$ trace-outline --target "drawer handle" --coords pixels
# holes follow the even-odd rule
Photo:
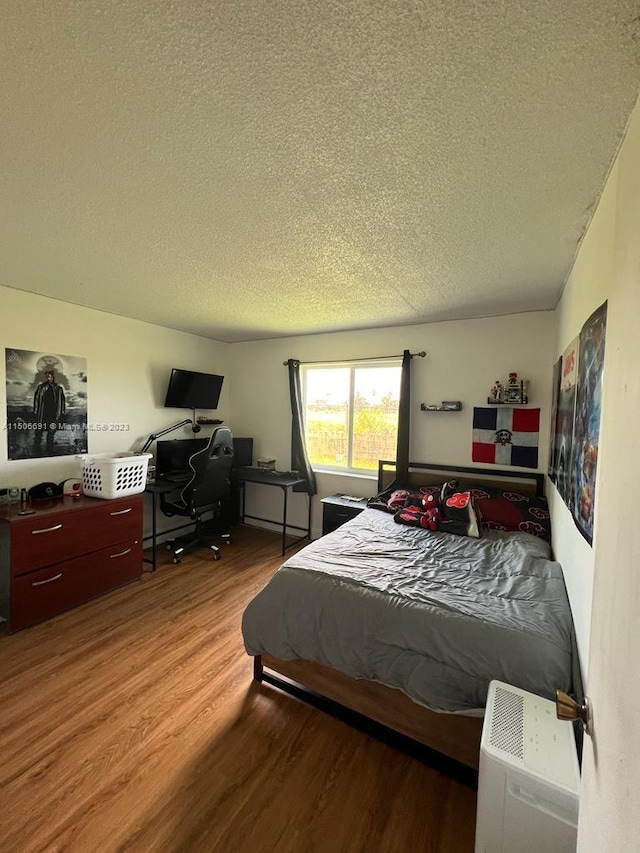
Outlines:
[[[41,529],[36,529],[31,531],[32,535],[40,534],[54,531],[62,528],[64,524],[60,523],[49,528]]]
[[[129,548],[119,553],[118,553],[110,555],[111,559],[123,556],[131,552],[133,548]]]
[[[37,582],[32,582],[32,587],[34,587],[50,583],[59,579],[63,577],[63,573],[58,573],[58,574],[48,579]]]
[[[130,508],[123,509],[119,511],[114,511],[110,513],[111,516],[115,516],[119,515],[126,514],[132,511],[133,507],[128,507]]]

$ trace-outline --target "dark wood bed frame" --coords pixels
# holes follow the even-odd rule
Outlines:
[[[354,679],[328,666],[304,660],[285,661],[270,655],[254,657],[254,681],[268,683],[330,711],[354,712],[365,720],[372,721],[450,759],[467,768],[478,770],[482,717],[434,712],[415,702],[398,689],[363,679]],[[523,494],[543,495],[545,475],[532,472],[516,472],[500,469],[485,469],[410,463],[408,481],[401,486],[434,484],[454,478],[483,485],[510,487]],[[395,479],[395,461],[380,461],[378,471],[378,493],[392,485]]]

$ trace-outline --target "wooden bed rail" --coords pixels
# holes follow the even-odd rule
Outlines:
[[[345,717],[344,712],[353,712],[357,717],[358,727],[363,728],[362,721],[368,721],[385,729],[387,737],[378,732],[369,732],[386,740],[395,735],[406,738],[412,744],[427,747],[430,763],[470,784],[475,784],[475,773],[478,767],[483,717],[434,712],[415,702],[399,690],[365,679],[354,679],[330,667],[313,662],[300,660],[285,661],[270,655],[254,657],[253,668],[254,680],[274,686],[350,723],[355,721]]]

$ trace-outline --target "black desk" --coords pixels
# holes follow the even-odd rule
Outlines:
[[[241,521],[247,518],[275,524],[282,528],[282,556],[286,550],[296,544],[303,539],[311,540],[311,499],[309,495],[308,512],[308,523],[306,528],[287,523],[288,493],[293,486],[305,482],[304,478],[296,474],[268,471],[252,467],[239,467],[232,469],[232,482],[240,486],[242,490]],[[280,487],[283,492],[283,512],[281,521],[245,514],[245,483],[253,483]],[[286,546],[286,534],[288,529],[301,531],[305,534]]]

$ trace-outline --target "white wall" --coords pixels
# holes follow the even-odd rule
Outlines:
[[[640,613],[640,538],[638,534],[637,492],[640,464],[638,453],[638,426],[640,419],[640,334],[638,327],[640,308],[640,105],[636,105],[628,131],[603,201],[613,224],[611,267],[603,268],[603,275],[610,272],[604,390],[594,550],[595,561],[590,661],[587,689],[593,706],[594,737],[585,739],[578,847],[579,853],[616,853],[640,849],[640,771],[639,767],[640,741],[637,713],[640,706],[640,676],[638,668],[638,621]]]
[[[412,363],[411,460],[471,466],[471,437],[473,406],[485,405],[491,387],[497,378],[504,380],[513,369],[529,382],[529,400],[541,409],[539,469],[547,470],[551,376],[556,329],[554,312],[537,312],[503,317],[426,324],[234,344],[230,345],[233,356],[233,382],[232,399],[235,433],[255,436],[255,456],[275,457],[279,468],[287,469],[291,466],[290,447],[291,422],[287,370],[282,364],[290,356],[304,361],[350,359],[374,356],[400,355],[406,347],[412,352],[426,350],[427,358],[415,358]],[[320,497],[337,492],[366,496],[376,493],[373,479],[321,473],[318,477],[319,495],[314,499],[313,512],[314,535],[318,535],[321,523]],[[248,510],[269,518],[269,506],[275,499],[270,488],[254,487],[248,494]],[[425,413],[420,411],[420,403],[439,403],[443,400],[462,400],[464,410],[459,413]],[[296,495],[291,503],[291,517],[294,523],[304,523],[307,497]]]
[[[556,312],[558,333],[555,345],[554,362],[580,331],[583,324],[595,309],[608,299],[612,285],[616,213],[616,196],[618,180],[618,168],[614,165],[569,277]],[[594,551],[578,531],[570,513],[553,484],[549,482],[547,489],[551,509],[555,558],[562,564],[572,608],[582,672],[585,679],[588,667],[589,643],[594,563]],[[604,384],[605,390],[610,379],[610,373],[605,363]],[[607,353],[612,343],[608,329],[606,344]]]
[[[190,411],[162,408],[171,367],[179,367],[228,375],[230,354],[229,346],[203,338],[0,286],[0,355],[4,360],[4,348],[11,348],[82,357],[87,359],[88,424],[117,422],[130,425],[128,431],[116,432],[89,430],[89,453],[116,452],[140,449],[148,435],[192,415]],[[12,485],[28,487],[43,481],[59,482],[68,477],[80,476],[80,463],[73,457],[62,457],[7,461],[7,441],[0,438],[0,488]],[[229,382],[225,381],[217,416],[226,420],[231,416]],[[192,436],[190,428],[185,426],[166,438],[188,438]],[[4,383],[0,383],[0,411],[6,412],[6,391]]]

